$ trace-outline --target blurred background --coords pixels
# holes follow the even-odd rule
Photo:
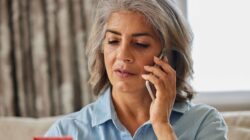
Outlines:
[[[96,3],[96,0],[0,0],[0,116],[19,116],[40,117],[51,116],[73,112],[78,110],[85,105],[91,102],[94,98],[87,82],[89,76],[87,69],[87,59],[85,55],[85,47],[88,31]]]
[[[96,99],[92,96],[90,88],[87,82],[89,76],[87,68],[87,59],[85,53],[85,47],[86,41],[93,17],[97,0],[0,0],[0,116],[40,117],[55,116],[76,111]],[[194,33],[194,42],[192,47],[194,63],[194,79],[190,81],[195,89],[198,93],[194,100],[197,103],[206,103],[211,105],[222,111],[235,111],[250,110],[250,69],[249,40],[250,24],[249,13],[249,5],[246,0],[176,0],[177,3],[184,15],[189,21]]]
[[[237,111],[250,110],[250,65],[249,61],[250,59],[249,50],[250,44],[249,40],[250,26],[250,20],[249,16],[250,10],[248,7],[250,6],[250,2],[246,0],[188,0],[186,5],[187,9],[187,17],[194,33],[194,40],[192,48],[192,52],[194,64],[194,78],[191,82],[194,88],[198,93],[196,99],[195,97],[194,102],[199,102],[206,103],[215,107],[221,111]]]

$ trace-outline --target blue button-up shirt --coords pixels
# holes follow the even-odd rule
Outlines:
[[[82,109],[78,112],[70,114],[62,118],[55,123],[51,127],[46,134],[46,136],[72,136],[74,140],[155,140],[157,139],[151,124],[149,121],[146,122],[138,128],[133,137],[129,132],[119,120],[117,116],[112,102],[110,88],[109,88],[93,103],[88,105]],[[223,119],[220,113],[215,109],[209,106],[205,105],[195,105],[189,102],[184,102],[180,103],[175,103],[171,115],[170,120],[173,128],[179,140],[225,140],[227,133],[227,128]]]

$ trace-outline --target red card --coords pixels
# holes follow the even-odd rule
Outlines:
[[[34,137],[34,139],[32,140],[73,140],[72,137],[66,136],[62,136],[64,137]]]

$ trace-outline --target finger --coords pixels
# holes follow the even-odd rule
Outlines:
[[[162,68],[164,72],[168,73],[170,75],[174,75],[175,76],[176,75],[176,71],[168,64],[168,61],[166,57],[164,57],[165,61],[167,61],[167,63],[157,57],[154,57],[154,62]]]
[[[163,60],[168,63],[169,63],[168,59],[165,55]]]
[[[161,79],[164,78],[163,80],[165,85],[167,86],[170,85],[176,84],[176,72],[168,63],[167,57],[164,57],[164,60],[158,59],[160,58],[155,57],[154,60],[157,65],[159,65],[159,66],[163,72],[167,74],[167,76],[166,77],[168,78],[163,77],[161,77]],[[164,79],[168,79],[169,80],[164,80]]]
[[[157,78],[155,75],[151,74],[142,74],[142,78],[149,81],[153,84],[157,91],[163,91],[160,89],[163,89],[164,85],[163,81],[162,80]]]
[[[157,77],[164,81],[168,75],[166,74],[168,73],[166,73],[158,67],[152,66],[144,66],[144,69],[149,72],[153,74]]]
[[[143,74],[141,75],[143,79],[151,82],[154,86],[157,92],[156,93],[156,100],[160,100],[158,99],[163,100],[170,99],[176,96],[174,91],[173,93],[171,89],[173,88],[174,90],[177,88],[170,86],[171,87],[167,86],[168,87],[164,86],[164,82],[160,79],[158,79],[155,75],[151,74]],[[166,92],[170,94],[165,94],[163,93],[167,93]]]

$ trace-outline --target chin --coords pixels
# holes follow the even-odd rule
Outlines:
[[[127,92],[131,91],[132,87],[132,85],[128,83],[122,82],[117,82],[119,83],[115,84],[113,88],[117,88],[115,89],[123,92]]]
[[[144,86],[139,86],[142,84],[136,83],[138,84],[133,83],[123,82],[117,82],[114,86],[113,84],[113,88],[114,88],[119,91],[124,92],[132,92],[137,91],[141,89],[144,89]]]

